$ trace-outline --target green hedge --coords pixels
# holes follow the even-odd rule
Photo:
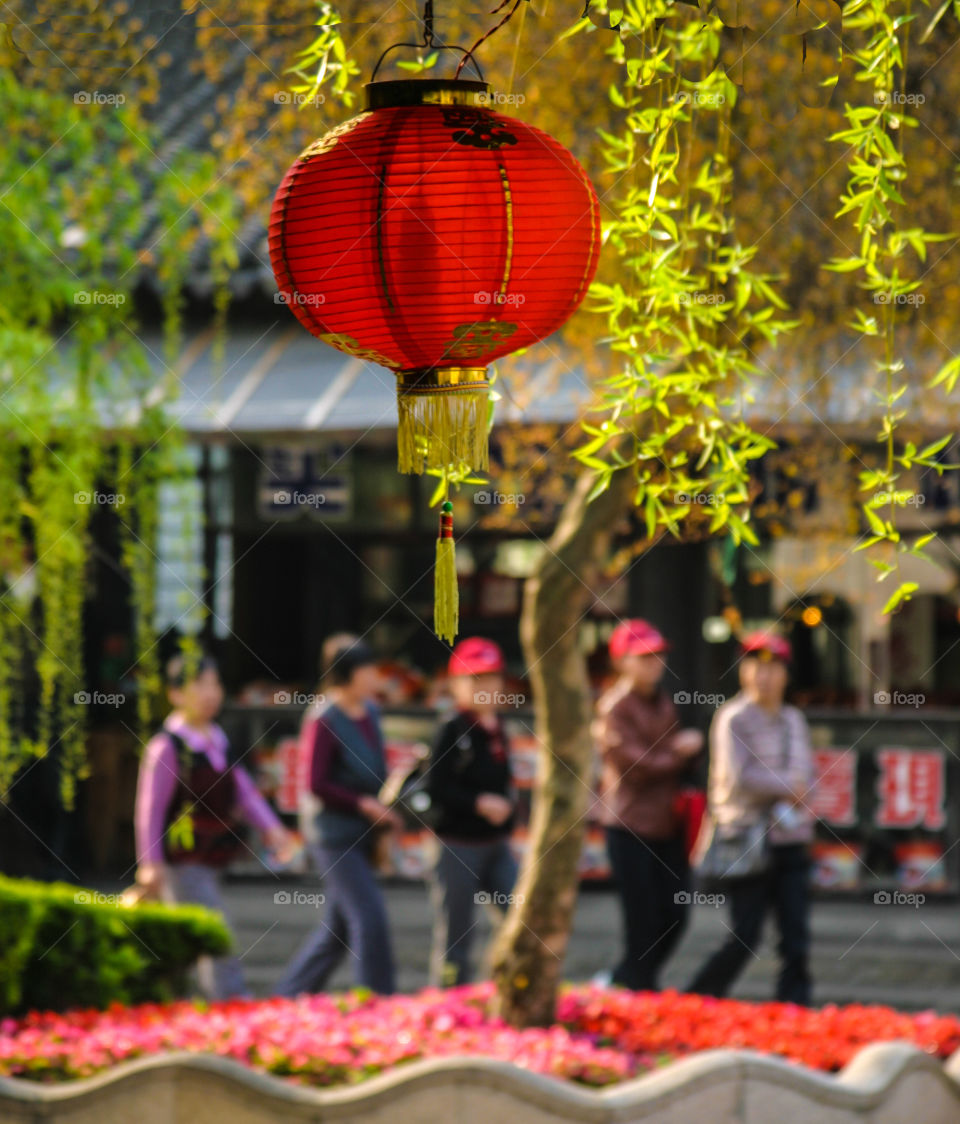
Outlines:
[[[219,955],[231,949],[231,935],[220,915],[199,906],[147,904],[127,908],[114,903],[112,898],[84,888],[60,883],[40,883],[0,877],[0,1014],[18,1014],[30,1010],[64,1010],[75,1007],[104,1007],[112,1002],[131,1003],[169,1000],[183,994],[190,965],[202,954]]]

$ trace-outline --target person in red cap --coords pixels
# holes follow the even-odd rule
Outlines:
[[[462,640],[450,654],[449,681],[457,711],[439,728],[432,748],[428,774],[428,790],[438,817],[434,827],[439,842],[432,889],[435,918],[430,981],[435,986],[453,986],[470,981],[471,967],[470,956],[476,904],[491,904],[504,914],[511,897],[518,869],[508,843],[514,816],[507,737],[497,710],[503,689],[504,656],[496,644],[480,637]]]
[[[731,906],[732,926],[729,936],[700,969],[686,990],[714,996],[724,996],[759,945],[765,916],[772,907],[780,930],[779,952],[781,965],[776,991],[777,1000],[810,1005],[812,987],[808,963],[810,938],[809,845],[813,838],[814,818],[808,808],[815,780],[807,721],[797,708],[784,704],[791,650],[787,640],[769,631],[750,633],[743,641],[740,668],[741,691],[717,710],[710,731],[711,754],[708,793],[709,812],[717,831],[725,828],[734,832],[761,823],[765,825],[766,864],[763,870],[722,884]]]
[[[610,638],[610,655],[619,673],[618,681],[600,698],[594,730],[601,757],[600,820],[604,825],[611,869],[621,900],[625,938],[624,956],[612,974],[612,983],[637,990],[657,990],[660,971],[685,929],[689,895],[689,870],[682,825],[674,808],[684,774],[703,744],[703,735],[696,729],[681,729],[672,698],[661,688],[667,642],[655,627],[643,620],[628,620],[617,626]]]

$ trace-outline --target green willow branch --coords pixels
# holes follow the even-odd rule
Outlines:
[[[850,214],[859,239],[858,252],[831,261],[825,268],[844,273],[861,273],[860,288],[871,294],[877,310],[870,315],[857,308],[849,326],[863,337],[879,338],[884,354],[874,362],[884,388],[878,395],[883,411],[878,439],[884,452],[880,468],[865,468],[858,477],[868,536],[856,549],[869,550],[881,544],[894,551],[892,563],[882,556],[870,558],[881,582],[896,573],[898,581],[883,610],[892,612],[918,590],[917,582],[901,580],[900,562],[904,555],[926,557],[923,549],[936,535],[928,534],[908,542],[898,529],[897,510],[915,498],[912,490],[903,488],[903,475],[920,467],[942,472],[953,467],[940,462],[939,455],[952,439],[950,434],[919,449],[911,442],[900,443],[898,429],[907,412],[902,401],[910,388],[904,376],[907,364],[897,352],[898,309],[911,304],[921,282],[911,278],[908,254],[923,264],[927,246],[952,236],[927,232],[921,225],[903,229],[899,220],[905,203],[901,190],[908,175],[903,143],[906,130],[918,127],[918,120],[907,111],[906,64],[913,14],[911,0],[855,0],[844,9],[844,28],[859,35],[859,46],[853,50],[857,80],[873,93],[873,105],[845,105],[846,127],[829,138],[848,147],[848,178],[837,217]],[[950,392],[960,372],[960,364],[953,359],[932,376],[931,387],[944,383]]]
[[[736,541],[758,541],[750,523],[750,463],[775,446],[770,439],[752,430],[741,415],[748,381],[759,374],[747,344],[760,338],[772,344],[796,323],[781,316],[786,307],[776,288],[777,278],[753,270],[757,246],[741,244],[730,212],[733,178],[728,156],[730,125],[737,90],[717,65],[722,24],[716,16],[692,20],[676,6],[656,1],[625,6],[620,35],[609,50],[624,67],[626,81],[608,91],[612,103],[624,113],[625,127],[619,134],[601,133],[606,168],[624,185],[615,203],[617,217],[605,226],[604,237],[616,250],[627,279],[593,285],[593,307],[607,316],[609,346],[624,358],[621,369],[602,383],[601,422],[584,426],[588,439],[573,455],[597,476],[594,495],[608,488],[614,472],[629,470],[635,478],[634,503],[642,509],[649,537],[664,529],[677,536],[693,511],[709,511],[709,532],[726,532]],[[629,456],[617,452],[617,441],[624,434],[631,436]]]
[[[204,246],[215,288],[214,306],[223,310],[229,272],[235,262],[235,202],[226,187],[212,187],[218,176],[213,156],[179,153],[162,163],[154,155],[159,145],[136,100],[77,101],[46,85],[49,75],[30,70],[21,78],[0,69],[0,97],[6,123],[0,142],[3,166],[20,170],[0,204],[0,239],[4,247],[4,268],[0,278],[0,433],[0,783],[3,792],[29,758],[55,753],[64,803],[72,804],[77,783],[86,773],[86,746],[90,709],[87,699],[83,616],[90,585],[93,512],[109,503],[117,523],[135,633],[128,677],[136,670],[140,719],[145,724],[160,690],[155,637],[156,487],[170,468],[166,455],[170,423],[163,406],[178,387],[172,359],[176,355],[185,273],[199,245]],[[159,386],[138,335],[133,293],[146,267],[159,282],[164,304],[169,377]],[[162,236],[146,238],[152,222]]]

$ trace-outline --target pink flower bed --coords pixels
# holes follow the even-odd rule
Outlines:
[[[37,1013],[0,1023],[0,1074],[52,1081],[88,1076],[120,1061],[167,1050],[184,1050],[222,1055],[269,1072],[321,1086],[356,1082],[416,1058],[480,1054],[509,1061],[523,1068],[591,1084],[607,1084],[637,1073],[640,1064],[617,1049],[593,1043],[590,1036],[562,1027],[517,1031],[488,1016],[491,988],[489,984],[385,998],[356,993],[308,996],[297,1000],[229,1001],[209,1005],[189,1002],[64,1013]]]
[[[528,1070],[591,1085],[603,1085],[625,1080],[678,1056],[714,1047],[750,1047],[824,1070],[840,1069],[863,1045],[878,1040],[905,1039],[941,1058],[960,1046],[960,1019],[929,1013],[906,1015],[887,1008],[854,1006],[809,1010],[784,1004],[754,1004],[673,993],[639,993],[583,987],[567,988],[559,1001],[558,1024],[546,1029],[514,1030],[489,1014],[492,986],[488,983],[445,991],[427,990],[416,995],[379,998],[356,993],[307,997],[297,1000],[234,1001],[208,1005],[190,1002],[32,1015],[0,1021],[0,1074],[49,1081],[87,1077],[123,1060],[174,1050],[219,1054],[283,1077],[318,1086],[354,1083],[412,1059],[476,1054],[508,1061]]]

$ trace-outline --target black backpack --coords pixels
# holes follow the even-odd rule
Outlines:
[[[419,749],[415,762],[411,765],[395,770],[387,779],[379,794],[381,802],[400,811],[409,830],[415,830],[425,827],[433,831],[443,818],[443,809],[441,804],[435,800],[429,790],[428,775],[432,760],[432,750]],[[454,771],[461,774],[474,759],[473,747],[468,733],[462,733],[454,744],[456,755],[453,764]]]
[[[430,763],[430,752],[420,751],[413,764],[394,770],[388,777],[380,791],[379,797],[382,803],[400,812],[407,826],[413,830],[423,827],[433,830],[440,820],[441,809],[434,801],[428,786],[428,775]]]

